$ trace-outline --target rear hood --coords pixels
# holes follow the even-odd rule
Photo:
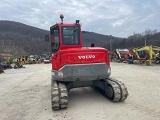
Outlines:
[[[82,64],[93,63],[97,63],[104,62],[109,65],[108,56],[108,50],[104,49],[105,48],[93,47],[83,47],[81,48],[74,48],[63,49],[60,51],[61,65],[62,66],[66,64]]]

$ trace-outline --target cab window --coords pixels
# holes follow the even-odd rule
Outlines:
[[[59,36],[59,32],[58,25],[57,27],[51,28],[50,32],[51,30],[51,50],[53,53],[58,51],[60,45]]]
[[[62,41],[63,45],[76,45],[80,44],[80,40],[79,35],[80,37],[79,32],[79,27],[77,26],[72,26],[74,27],[70,26],[64,26],[66,27],[62,27]]]

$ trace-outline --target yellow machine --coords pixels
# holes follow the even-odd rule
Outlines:
[[[156,55],[153,51],[153,50],[152,46],[143,46],[145,47],[137,48],[133,49],[133,51],[136,55],[136,56],[139,61],[143,61],[146,62],[146,65],[151,65],[152,64],[152,60],[154,59]]]
[[[30,55],[28,58],[28,63],[31,64],[41,63],[41,58],[37,55]]]
[[[27,63],[27,56],[11,56],[7,58],[7,63],[11,64],[14,63],[19,62],[19,64],[23,65]]]

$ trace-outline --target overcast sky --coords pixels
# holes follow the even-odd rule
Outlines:
[[[76,19],[79,19],[82,25],[82,30],[85,31],[94,32],[107,35],[112,35],[118,37],[127,37],[135,32],[136,33],[141,33],[148,29],[160,31],[160,0],[0,0],[0,20],[7,20],[19,22],[36,27],[47,30],[49,30],[49,27],[57,22],[60,22],[59,14],[64,13],[64,22],[75,22]]]

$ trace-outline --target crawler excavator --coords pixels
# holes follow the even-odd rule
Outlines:
[[[51,82],[51,96],[52,110],[62,109],[68,107],[68,94],[69,90],[73,88],[90,86],[94,88],[94,87],[99,88],[102,90],[109,100],[115,102],[119,102],[123,101],[127,98],[128,94],[128,93],[127,89],[123,83],[115,79],[111,78],[110,79],[111,71],[109,57],[109,52],[107,49],[98,47],[82,47],[82,37],[81,26],[78,19],[75,23],[63,23],[63,19],[64,17],[62,13],[60,16],[61,22],[54,25],[50,27],[50,35],[46,35],[45,37],[45,41],[50,41],[51,45],[52,61],[52,66],[51,75],[52,73]]]
[[[138,60],[139,61],[142,63],[146,62],[146,65],[152,65],[152,61],[155,56],[155,52],[154,54],[152,46],[144,46],[144,47],[133,49],[134,54],[135,53]]]

